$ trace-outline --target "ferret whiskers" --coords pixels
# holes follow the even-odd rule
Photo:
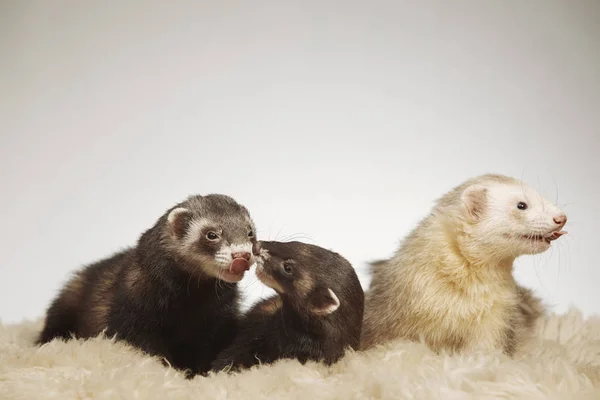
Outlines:
[[[283,242],[287,242],[300,240],[304,240],[310,242],[315,242],[314,239],[307,234],[302,233],[298,233],[296,234],[291,234],[282,238],[280,241]]]

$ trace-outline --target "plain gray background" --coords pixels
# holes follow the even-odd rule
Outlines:
[[[520,283],[533,288],[555,311],[562,312],[572,305],[588,314],[599,312],[598,232],[600,88],[600,1],[536,1],[514,2],[484,1],[393,2],[267,1],[240,2],[20,1],[0,1],[0,182],[2,190],[0,253],[0,317],[5,323],[40,316],[71,271],[130,244],[169,207],[192,193],[227,192],[251,209],[261,238],[284,239],[293,237],[336,250],[352,261],[366,286],[365,262],[392,254],[402,237],[428,212],[437,197],[469,177],[491,171],[522,178],[569,212],[568,236],[558,240],[546,254],[518,259],[515,272]],[[270,293],[250,274],[243,280],[247,304]]]

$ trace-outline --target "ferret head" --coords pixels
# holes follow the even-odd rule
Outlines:
[[[495,256],[513,258],[520,255],[541,253],[549,248],[552,241],[567,233],[562,230],[567,221],[567,217],[563,211],[540,195],[537,191],[521,182],[511,178],[499,175],[484,175],[465,184],[455,193],[459,196],[458,213],[467,222],[465,229],[469,236],[472,245],[478,246]]]
[[[347,260],[338,254],[320,247],[299,242],[290,242],[260,241],[254,247],[254,251],[257,256],[257,277],[266,285],[272,288],[280,294],[285,303],[290,304],[301,313],[321,317],[340,312],[340,308],[348,308],[354,306],[348,302],[355,301],[352,296],[362,299],[364,294],[357,280],[348,279],[356,276],[353,268]],[[362,300],[361,307],[354,307],[362,312]]]
[[[200,273],[232,283],[240,281],[246,272],[255,261],[251,248],[256,241],[255,226],[247,209],[228,196],[217,194],[211,194],[204,196],[197,195],[190,197],[167,212],[165,219],[167,240],[173,249],[184,262],[185,268],[189,268],[191,273]]]

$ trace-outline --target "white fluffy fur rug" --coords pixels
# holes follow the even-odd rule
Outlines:
[[[0,326],[0,399],[233,399],[462,399],[520,398],[527,399],[600,399],[600,317],[590,317],[586,321],[578,311],[573,310],[564,315],[549,317],[540,323],[538,339],[528,352],[511,360],[501,354],[475,354],[459,356],[435,355],[422,344],[398,342],[363,353],[352,353],[330,368],[312,363],[302,366],[295,361],[283,361],[271,366],[261,366],[237,375],[219,374],[187,380],[174,370],[163,367],[159,361],[143,355],[122,344],[99,338],[87,341],[53,342],[37,349],[32,344],[42,321]]]

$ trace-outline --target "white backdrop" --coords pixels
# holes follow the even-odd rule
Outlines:
[[[1,188],[0,317],[4,322],[39,317],[72,270],[131,244],[167,208],[192,193],[226,192],[249,207],[262,239],[297,238],[339,251],[355,265],[365,285],[369,282],[364,266],[367,261],[391,255],[404,235],[428,212],[435,199],[466,178],[490,171],[521,177],[567,210],[569,235],[554,243],[552,250],[540,256],[519,259],[515,270],[519,281],[532,288],[560,313],[572,304],[589,314],[600,312],[599,292],[600,274],[597,264],[600,127],[600,2],[444,2],[285,2],[203,2],[19,1],[0,2],[0,182]],[[268,293],[251,274],[243,280],[247,304]]]

